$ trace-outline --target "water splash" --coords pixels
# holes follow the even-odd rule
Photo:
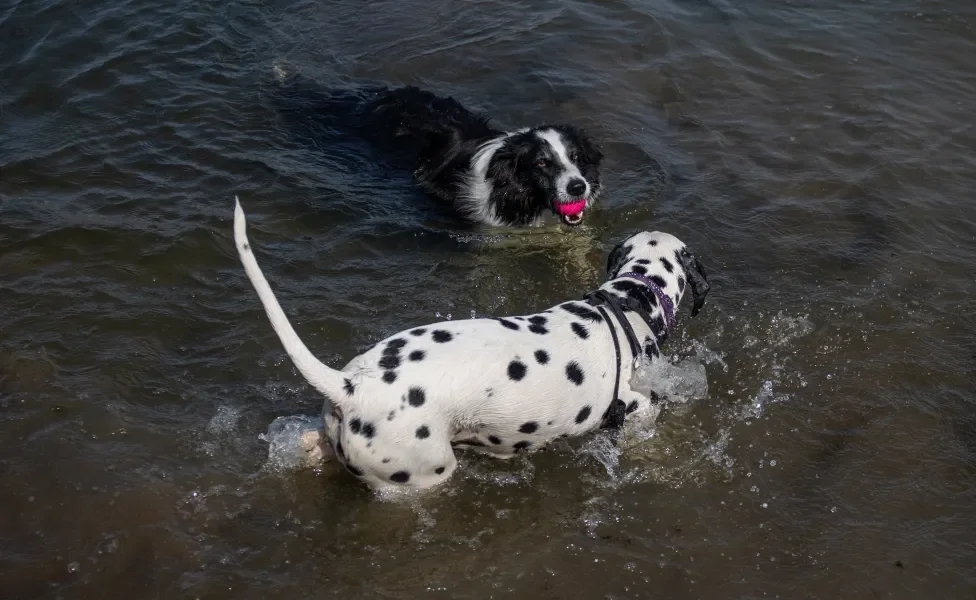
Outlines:
[[[705,363],[698,354],[672,363],[666,360],[660,360],[642,363],[635,371],[630,381],[632,388],[648,396],[655,394],[671,403],[686,404],[690,402],[707,398],[708,394],[708,384]]]
[[[775,394],[773,380],[764,381],[760,390],[749,404],[743,406],[740,413],[740,417],[745,420],[749,420],[759,418],[763,416],[769,404],[783,402],[789,399],[788,394]]]
[[[324,439],[322,435],[324,424],[321,418],[305,415],[291,415],[277,418],[270,424],[266,434],[261,434],[257,437],[269,444],[268,458],[263,468],[274,472],[292,471],[303,468],[315,468],[329,458],[328,445],[323,443]]]
[[[611,478],[615,477],[622,452],[608,435],[602,432],[599,432],[588,439],[580,449],[580,453],[588,455],[594,458],[605,468],[607,473]]]
[[[208,423],[207,428],[208,432],[215,435],[231,433],[236,427],[242,411],[239,408],[230,406],[220,406],[215,414]]]

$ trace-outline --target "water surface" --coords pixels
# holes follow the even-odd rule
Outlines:
[[[10,0],[0,7],[0,587],[5,598],[972,598],[976,590],[976,457],[974,128],[976,8],[948,0],[548,1],[115,2],[83,8],[62,0]],[[508,463],[470,457],[445,490],[414,502],[383,502],[347,476],[266,469],[268,445],[258,437],[277,416],[317,413],[321,400],[293,369],[269,325],[230,242],[233,194],[249,211],[251,241],[287,312],[316,354],[337,366],[396,330],[450,316],[520,314],[576,297],[597,285],[608,248],[634,229],[662,229],[686,240],[709,269],[713,292],[699,318],[683,317],[668,350],[707,369],[708,397],[670,405],[646,439],[619,454],[596,438]],[[503,127],[567,120],[586,127],[604,146],[606,194],[582,231],[499,238],[473,236],[428,209],[403,174],[388,170],[360,147],[309,140],[284,126],[265,88],[273,65],[282,59],[328,85],[417,84],[491,113]]]

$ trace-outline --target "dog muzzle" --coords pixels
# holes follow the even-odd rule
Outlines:
[[[583,219],[583,214],[587,204],[586,198],[575,201],[562,203],[558,201],[554,208],[556,212],[564,223],[570,226],[577,226],[581,224]]]

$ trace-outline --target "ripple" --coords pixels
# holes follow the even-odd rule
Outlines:
[[[959,595],[972,588],[972,370],[976,218],[971,210],[976,141],[969,107],[975,90],[973,12],[960,4],[726,1],[498,2],[313,2],[150,3],[134,0],[81,8],[58,0],[35,0],[0,7],[0,326],[1,504],[15,568],[0,584],[13,598],[86,593],[135,598],[177,586],[201,597],[309,595],[416,595],[418,590],[461,596],[631,597],[652,583],[662,597],[795,596],[795,572],[811,595]],[[233,194],[248,206],[256,251],[287,311],[315,353],[336,366],[390,333],[446,315],[520,314],[578,296],[598,282],[608,248],[635,228],[671,231],[687,242],[707,267],[712,291],[700,316],[683,320],[667,346],[673,362],[663,375],[675,399],[619,446],[603,433],[505,463],[462,454],[459,475],[435,494],[385,503],[342,474],[304,470],[267,474],[268,446],[258,438],[277,417],[316,413],[322,400],[293,369],[244,276],[229,235]],[[362,144],[287,128],[261,86],[281,58],[327,85],[414,83],[454,96],[507,126],[570,120],[589,129],[605,148],[607,194],[585,230],[510,235],[458,229]]]

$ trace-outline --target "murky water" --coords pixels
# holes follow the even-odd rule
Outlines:
[[[0,7],[0,583],[3,598],[972,598],[976,592],[976,284],[974,73],[976,8],[947,0],[550,1],[114,2],[84,7],[61,0],[7,0]],[[380,500],[346,475],[272,468],[263,435],[278,416],[317,413],[321,401],[295,372],[270,328],[231,244],[232,197],[237,193],[249,212],[251,241],[286,310],[318,356],[339,365],[387,334],[436,317],[516,314],[579,296],[598,282],[605,251],[625,234],[642,228],[663,229],[684,239],[709,268],[713,291],[705,310],[672,338],[674,397],[653,429],[641,429],[616,448],[598,436],[506,463],[470,456],[445,490],[406,503]],[[325,83],[416,83],[492,113],[503,127],[566,119],[587,127],[604,145],[606,195],[583,231],[486,238],[472,235],[427,209],[403,173],[391,172],[362,148],[294,134],[273,110],[264,87],[273,63],[283,58]]]

